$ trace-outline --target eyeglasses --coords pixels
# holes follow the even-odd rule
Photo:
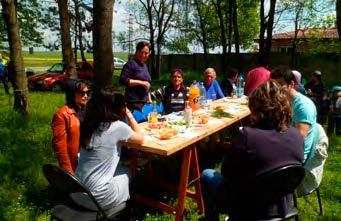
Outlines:
[[[86,95],[89,97],[91,93],[91,91],[89,90],[87,91],[81,91],[77,93],[82,97],[84,97]]]

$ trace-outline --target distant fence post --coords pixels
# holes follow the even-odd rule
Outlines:
[[[29,54],[33,54],[34,52],[34,48],[33,47],[29,47]]]

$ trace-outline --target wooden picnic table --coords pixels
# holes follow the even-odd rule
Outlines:
[[[183,133],[179,133],[170,139],[168,140],[161,140],[155,137],[149,128],[147,122],[141,123],[139,125],[146,136],[145,142],[141,145],[134,144],[127,142],[124,144],[132,148],[132,158],[131,167],[133,179],[136,176],[137,168],[138,152],[142,152],[164,156],[169,156],[175,153],[182,152],[182,161],[180,178],[177,191],[177,203],[175,207],[169,205],[149,198],[138,193],[136,193],[131,197],[138,202],[149,205],[171,214],[175,215],[175,221],[183,220],[184,206],[186,196],[191,197],[197,202],[200,214],[204,213],[204,207],[201,188],[200,175],[201,177],[199,166],[197,148],[196,144],[201,140],[237,122],[250,115],[250,112],[247,106],[247,101],[244,99],[230,99],[224,98],[213,102],[214,105],[218,104],[227,105],[227,109],[223,110],[231,114],[231,116],[226,118],[216,118],[210,117],[207,124],[197,125],[193,124],[191,128],[187,129]],[[194,183],[195,191],[188,190],[188,186]],[[154,184],[158,185],[158,181],[153,178]],[[199,113],[209,115],[211,111],[207,111],[207,113]]]

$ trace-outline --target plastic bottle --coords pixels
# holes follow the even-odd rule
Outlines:
[[[184,118],[186,122],[186,127],[191,127],[192,123],[192,109],[189,103],[189,101],[186,101],[186,104],[184,112]]]
[[[244,95],[244,79],[241,73],[240,73],[237,79],[237,97],[240,98]]]
[[[196,86],[196,81],[193,81],[193,82],[189,90],[189,106],[191,107],[192,111],[197,111],[195,110],[199,109],[199,103],[200,91],[197,85]]]
[[[151,112],[150,113],[149,121],[152,123],[158,123],[158,117],[157,119],[158,115],[157,109],[156,104],[156,103],[154,100],[153,104],[153,108]]]
[[[200,94],[199,103],[201,108],[204,109],[205,109],[206,101],[207,100],[206,93],[206,88],[204,86],[203,82],[200,82],[199,84]]]

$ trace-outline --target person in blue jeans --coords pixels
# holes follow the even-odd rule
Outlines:
[[[219,219],[219,212],[227,212],[230,218],[234,220],[252,220],[265,219],[269,217],[280,217],[288,211],[292,198],[291,194],[284,196],[281,200],[270,204],[262,210],[256,210],[257,202],[261,200],[255,197],[255,183],[256,174],[261,174],[289,164],[295,164],[300,165],[303,159],[303,147],[304,141],[302,136],[296,128],[289,126],[292,118],[291,109],[291,104],[287,94],[281,91],[281,87],[275,81],[271,80],[256,88],[249,98],[249,106],[251,113],[251,117],[252,126],[240,128],[239,132],[226,152],[221,168],[221,172],[211,169],[207,169],[203,171],[202,176],[203,194],[205,206],[205,216],[204,220],[214,221]],[[247,198],[241,197],[237,193],[244,193],[247,192]]]

